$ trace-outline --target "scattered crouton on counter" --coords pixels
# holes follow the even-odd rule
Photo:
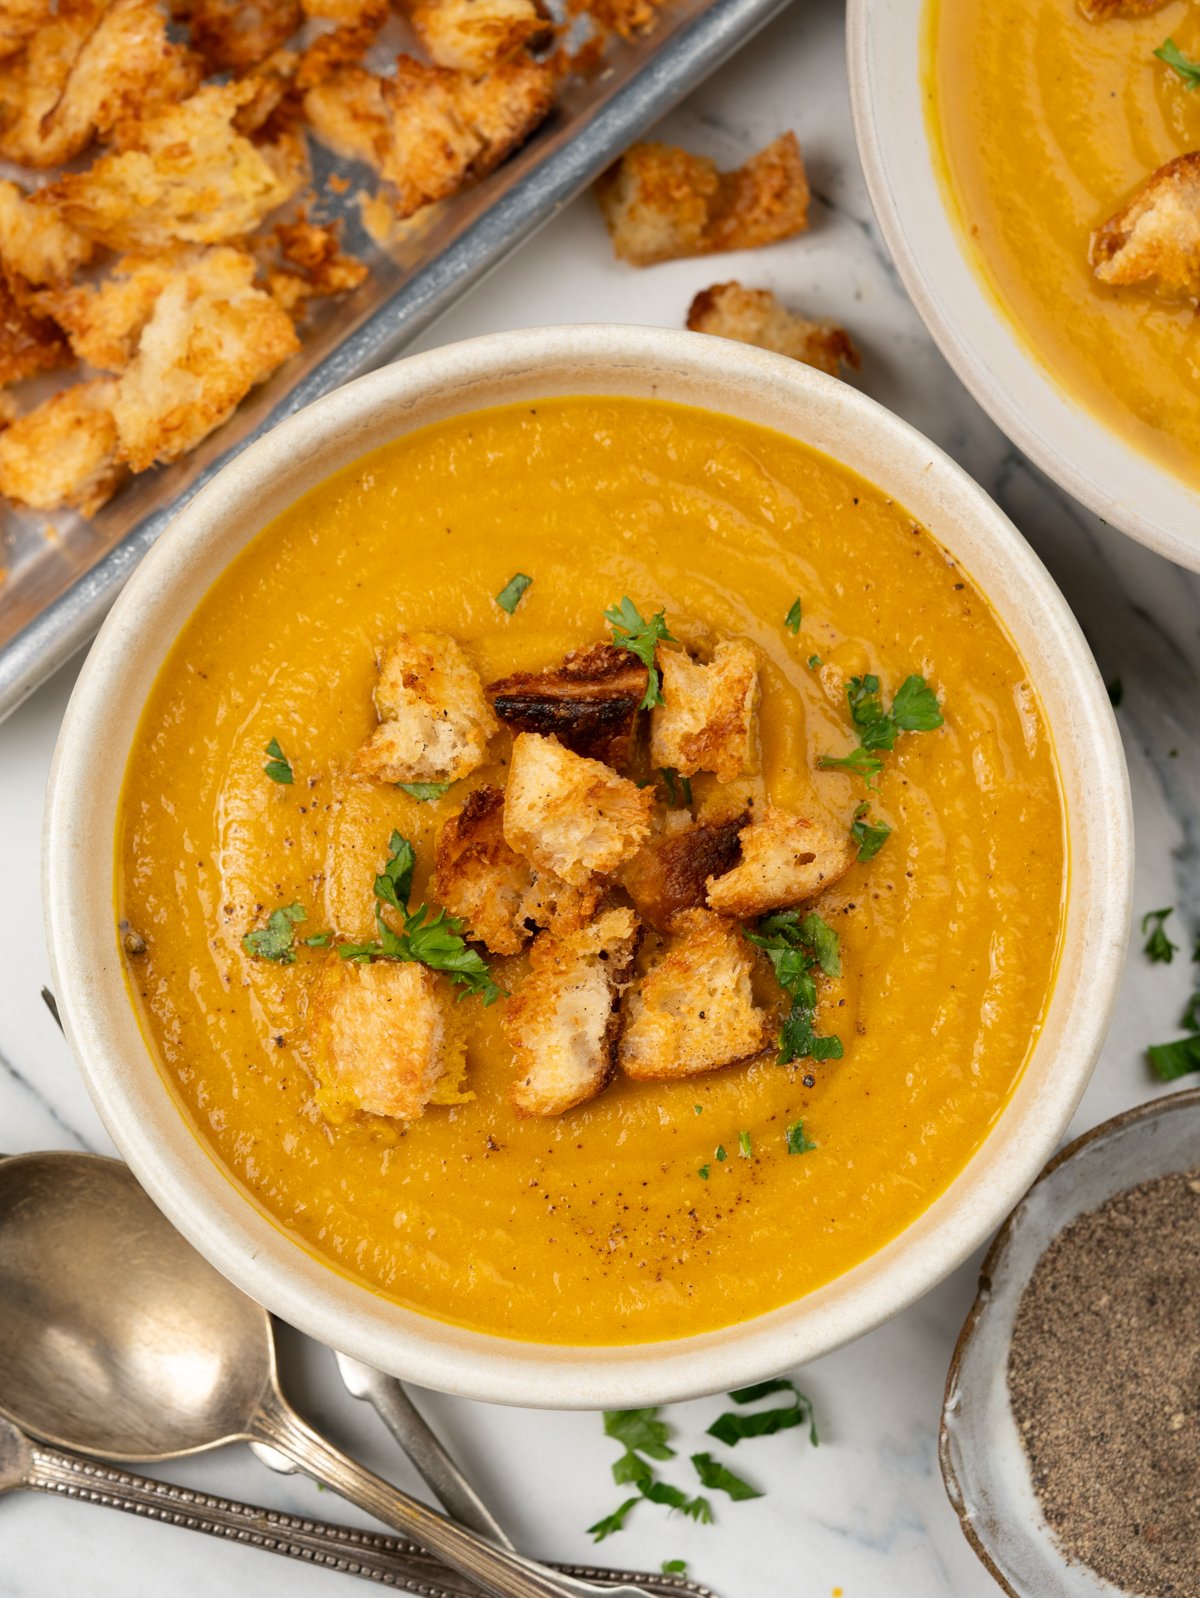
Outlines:
[[[1097,280],[1110,286],[1147,285],[1170,297],[1200,296],[1200,150],[1180,156],[1157,169],[1128,202],[1096,231],[1091,242],[1091,262]]]
[[[465,1048],[454,1011],[453,991],[449,979],[417,963],[347,961],[334,954],[323,967],[309,997],[306,1024],[312,1065],[319,1082],[321,1103],[326,1110],[361,1111],[409,1121],[420,1117],[442,1082],[458,1078]]]
[[[756,765],[755,718],[759,692],[757,658],[751,645],[741,640],[726,640],[717,645],[708,664],[700,663],[681,650],[658,649],[657,662],[662,678],[662,703],[651,712],[650,763],[657,768],[671,768],[687,778],[702,770],[715,773],[722,782],[730,782]]]
[[[859,352],[844,329],[830,322],[813,321],[786,309],[770,291],[747,289],[735,281],[715,285],[695,295],[687,316],[688,329],[723,337],[783,354],[837,377],[843,365],[857,370],[861,363]]]
[[[598,761],[572,753],[553,738],[522,732],[513,741],[504,812],[504,832],[509,844],[539,867],[575,886],[584,886],[595,873],[611,873],[631,856],[649,834],[655,801],[652,788],[640,788]]]
[[[676,930],[662,952],[628,996],[619,1052],[620,1067],[627,1076],[639,1080],[664,1080],[690,1076],[755,1058],[767,1044],[768,1015],[755,1002],[752,989],[753,955],[736,926],[703,908],[683,912],[675,921]]]
[[[478,675],[458,641],[441,634],[403,632],[386,652],[373,698],[381,723],[356,755],[355,774],[382,782],[452,782],[466,777],[485,761],[488,742],[499,728]]]
[[[713,161],[664,144],[635,144],[600,178],[595,190],[618,257],[638,267],[683,257],[754,248],[793,236],[807,228],[810,192],[799,145],[794,134],[788,131],[734,172],[721,173]]]
[[[570,652],[558,665],[541,672],[522,672],[488,685],[487,693],[499,718],[515,731],[554,735],[565,748],[619,769],[628,762],[634,739],[638,713],[647,689],[647,668],[629,651],[605,642]]]
[[[794,906],[816,896],[842,877],[854,861],[854,847],[848,833],[833,830],[823,823],[790,814],[771,807],[738,833],[742,859],[729,870],[708,881],[707,905],[722,914],[747,920],[776,909]]]
[[[687,812],[669,812],[669,817],[679,817],[682,824],[663,831],[659,836],[651,838],[621,870],[619,881],[632,898],[641,918],[656,931],[669,932],[682,913],[705,905],[707,881],[730,871],[741,857],[739,835],[750,819],[748,811],[724,819],[692,822]]]
[[[567,933],[543,932],[532,945],[529,973],[508,1003],[504,1018],[505,1032],[516,1059],[518,1077],[512,1100],[519,1114],[530,1116],[560,1115],[596,1096],[615,1073],[621,995],[631,979],[639,929],[637,917],[630,909],[618,908],[606,911],[586,925]]]

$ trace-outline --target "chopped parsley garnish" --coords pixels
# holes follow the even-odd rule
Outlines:
[[[732,1472],[706,1451],[690,1456],[703,1486],[707,1489],[725,1491],[732,1500],[740,1501],[761,1497],[763,1493]]]
[[[707,1163],[699,1168],[698,1173],[700,1178],[707,1181],[710,1176],[710,1166]]]
[[[1165,930],[1165,922],[1173,913],[1172,907],[1147,912],[1141,920],[1141,932],[1145,939],[1144,953],[1152,963],[1171,963],[1178,946],[1171,941]]]
[[[272,738],[264,752],[270,757],[263,769],[266,775],[273,781],[282,785],[293,785],[294,776],[291,764],[284,755],[277,738]]]
[[[1168,38],[1163,45],[1153,52],[1154,56],[1163,62],[1177,73],[1189,91],[1194,91],[1200,83],[1200,62],[1196,62],[1185,56],[1172,38]]]
[[[664,1460],[675,1456],[675,1450],[668,1445],[669,1425],[657,1418],[657,1407],[622,1411],[605,1411],[603,1417],[605,1434],[622,1443],[627,1451],[645,1454],[654,1459]]]
[[[884,767],[876,751],[891,751],[900,733],[931,731],[941,726],[944,719],[935,694],[921,675],[909,675],[897,691],[890,711],[884,711],[877,675],[850,678],[847,684],[847,694],[852,720],[859,733],[859,746],[844,757],[821,755],[819,763],[823,769],[844,769],[862,777],[870,787]]]
[[[1200,1032],[1200,991],[1193,992],[1183,1015],[1181,1024],[1190,1031]]]
[[[421,783],[397,783],[397,787],[419,802],[431,802],[440,799],[451,787],[453,783]]]
[[[794,635],[799,633],[802,622],[802,602],[798,596],[789,609],[785,618],[785,628]]]
[[[424,904],[414,911],[408,909],[415,859],[411,843],[395,830],[389,842],[390,857],[374,883],[377,942],[339,945],[338,951],[343,959],[368,960],[383,958],[419,963],[448,974],[454,983],[463,985],[469,993],[478,994],[488,1006],[503,992],[492,980],[488,966],[476,949],[471,948],[462,937],[463,922],[441,910],[433,915]],[[398,934],[383,918],[384,905],[400,913],[405,929]]]
[[[750,1132],[744,1130],[739,1132],[738,1136],[739,1140],[739,1150],[741,1158],[750,1159],[753,1157],[753,1151],[752,1138]]]
[[[703,1114],[703,1106],[699,1104],[695,1104],[693,1107],[693,1112],[696,1116]]]
[[[822,658],[817,654],[813,654],[808,657],[807,664],[810,669],[815,670],[823,665]]]
[[[708,1434],[732,1447],[742,1440],[768,1435],[803,1425],[808,1425],[810,1440],[815,1447],[819,1441],[811,1403],[789,1378],[778,1378],[762,1382],[750,1387],[732,1392],[728,1396],[737,1405],[748,1405],[774,1393],[787,1392],[792,1395],[792,1401],[784,1406],[746,1414],[725,1412],[708,1429]]]
[[[725,1162],[727,1159],[727,1152],[723,1145],[718,1145],[715,1151],[715,1156],[718,1162]]]
[[[523,596],[534,580],[527,575],[517,572],[495,598],[495,602],[510,615],[514,613]]]
[[[661,1565],[661,1573],[669,1575],[686,1575],[688,1570],[688,1562],[682,1559],[664,1560]]]
[[[767,953],[778,981],[791,1000],[791,1009],[783,1024],[779,1041],[778,1063],[787,1064],[804,1057],[820,1061],[843,1058],[841,1038],[816,1034],[815,1015],[817,1001],[816,974],[818,970],[831,977],[840,976],[841,966],[837,934],[815,911],[801,918],[798,911],[788,910],[762,918],[755,932],[745,932],[746,939]]]
[[[598,1542],[623,1529],[629,1513],[641,1500],[639,1496],[627,1498],[614,1512],[587,1528],[594,1542]]]
[[[851,836],[858,846],[857,859],[863,862],[869,861],[877,854],[890,835],[891,827],[883,822],[872,822],[869,815],[870,804],[863,802],[856,807],[850,830]]]
[[[1155,1073],[1161,1081],[1171,1082],[1193,1072],[1200,1072],[1200,1034],[1193,1034],[1170,1043],[1150,1046],[1147,1052]]]
[[[789,1155],[805,1154],[816,1150],[819,1146],[808,1139],[805,1134],[803,1121],[799,1121],[788,1126],[785,1135],[787,1151]]]
[[[326,930],[302,939],[303,944],[308,947],[328,947],[332,942],[335,935],[332,931]]]
[[[295,964],[294,925],[307,919],[307,912],[300,902],[272,910],[265,927],[248,932],[242,939],[242,946],[248,954],[283,964]]]
[[[660,768],[660,773],[667,787],[670,805],[675,808],[681,805],[690,807],[692,803],[692,789],[690,779],[686,777],[681,777],[675,768]]]
[[[647,622],[640,614],[629,597],[625,595],[618,606],[611,607],[603,613],[611,626],[613,643],[630,651],[646,666],[648,674],[647,688],[640,708],[650,709],[663,703],[659,674],[655,664],[655,654],[658,643],[662,641],[677,641],[667,628],[664,611],[659,611]]]
[[[702,1523],[712,1522],[712,1510],[706,1499],[689,1495],[677,1487],[658,1481],[653,1470],[642,1455],[661,1460],[674,1457],[675,1450],[668,1445],[669,1426],[657,1418],[657,1408],[627,1411],[607,1411],[604,1415],[605,1432],[624,1445],[624,1452],[611,1469],[616,1485],[632,1484],[638,1489],[638,1497],[626,1500],[610,1515],[587,1529],[597,1542],[622,1529],[632,1506],[643,1499],[675,1509]]]

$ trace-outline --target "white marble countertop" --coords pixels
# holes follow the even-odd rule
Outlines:
[[[665,123],[663,134],[732,165],[790,125],[802,139],[817,200],[810,234],[758,254],[676,263],[637,272],[614,262],[591,199],[580,199],[423,338],[425,346],[498,329],[555,321],[600,320],[681,325],[693,292],[728,277],[773,288],[798,307],[844,320],[864,348],[863,386],[957,456],[1012,516],[1060,582],[1095,647],[1104,676],[1124,681],[1119,717],[1132,776],[1138,842],[1137,911],[1174,903],[1178,932],[1200,928],[1200,582],[1112,531],[1059,495],[985,419],[938,355],[895,279],[874,227],[855,152],[844,80],[842,7],[837,0],[801,0]],[[936,1420],[951,1347],[975,1288],[972,1263],[887,1326],[802,1372],[821,1421],[822,1447],[813,1451],[796,1431],[759,1442],[742,1466],[769,1490],[759,1501],[732,1505],[717,1494],[718,1523],[703,1528],[648,1503],[597,1552],[609,1561],[648,1569],[677,1556],[725,1598],[985,1598],[997,1590],[969,1549],[944,1496],[935,1459]],[[111,1148],[64,1045],[38,995],[49,974],[41,933],[39,849],[43,784],[75,669],[67,667],[0,728],[0,884],[7,910],[0,922],[0,1148]],[[1,1598],[118,1594],[123,1598],[253,1591],[261,1598],[349,1594],[352,1579],[132,1518],[29,1494],[0,1503]],[[594,1551],[584,1529],[620,1501],[608,1472],[616,1451],[595,1415],[503,1410],[429,1394],[418,1398],[520,1543],[532,1553],[587,1561]],[[1195,968],[1147,964],[1135,942],[1112,1034],[1073,1127],[1076,1132],[1156,1092],[1142,1054],[1146,1043],[1172,1035]],[[377,1468],[414,1487],[413,1476],[370,1411],[346,1397],[328,1354],[295,1337],[286,1344],[288,1386],[315,1418]],[[242,1449],[165,1470],[170,1478],[317,1516],[356,1516],[303,1478],[274,1477]],[[715,1408],[710,1401],[671,1410],[682,1444],[695,1447]]]

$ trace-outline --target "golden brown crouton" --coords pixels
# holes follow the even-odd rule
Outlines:
[[[5,271],[36,287],[65,281],[91,258],[95,246],[62,222],[51,207],[34,205],[15,183],[0,180],[0,263]]]
[[[57,204],[65,222],[86,236],[116,250],[152,252],[180,243],[212,243],[250,231],[269,213],[297,192],[306,177],[293,144],[281,139],[277,146],[252,144],[233,124],[239,109],[256,97],[257,89],[250,79],[203,87],[187,101],[149,114],[139,122],[121,124],[121,151],[100,157],[87,171],[64,176],[39,193],[36,203]]]
[[[707,881],[730,871],[740,858],[739,834],[749,821],[749,812],[745,812],[719,820],[689,823],[649,840],[621,869],[620,880],[644,921],[659,932],[669,932],[681,913],[705,905]]]
[[[157,0],[77,0],[76,4],[60,6],[54,19],[40,27],[25,52],[0,69],[0,156],[39,168],[57,165],[80,153],[95,137],[109,134],[120,119],[145,112],[190,94],[201,80],[200,60],[167,38],[165,13]]]
[[[345,67],[359,65],[390,13],[389,0],[360,0],[356,5],[341,7],[342,16],[336,15],[337,7],[330,7],[330,20],[338,21],[338,26],[319,35],[306,46],[301,57],[296,81],[299,89],[305,90],[326,80]]]
[[[688,329],[728,338],[786,355],[837,377],[842,364],[857,369],[860,364],[860,354],[844,329],[829,322],[814,322],[784,308],[770,291],[745,289],[738,282],[727,282],[702,291],[693,299],[687,318]]]
[[[470,775],[486,758],[488,742],[498,729],[478,675],[460,645],[450,637],[433,633],[403,632],[387,651],[373,697],[381,722],[356,757],[353,770],[360,776],[384,782],[452,782]]]
[[[437,841],[432,895],[449,913],[464,920],[470,936],[498,955],[518,953],[528,939],[529,931],[521,922],[522,907],[533,883],[533,867],[506,843],[503,830],[504,795],[501,790],[487,785],[471,792],[461,810],[444,825]]]
[[[1168,0],[1080,0],[1080,8],[1085,16],[1092,20],[1102,20],[1116,16],[1129,16],[1133,17],[1148,15],[1160,9],[1166,4]]]
[[[201,257],[201,251],[183,250],[147,258],[125,257],[117,262],[112,275],[96,286],[87,284],[47,290],[35,297],[36,307],[47,311],[66,333],[74,354],[102,371],[119,372],[126,368],[135,355],[140,336],[163,290]]]
[[[313,1067],[320,1084],[320,1100],[333,1110],[360,1110],[376,1115],[406,1120],[419,1119],[441,1081],[461,1069],[463,1041],[454,1023],[450,981],[419,964],[384,961],[360,963],[332,956],[322,969],[309,998],[306,1026]]]
[[[621,908],[607,911],[585,927],[563,934],[545,932],[536,939],[530,955],[530,972],[506,1007],[503,1025],[519,1071],[512,1099],[518,1114],[529,1116],[560,1115],[599,1094],[615,1072],[621,994],[631,977],[638,936],[638,920],[631,910]]]
[[[190,0],[189,14],[191,38],[194,46],[202,54],[211,71],[243,70],[260,64],[296,32],[303,18],[300,0]]]
[[[508,844],[536,865],[576,887],[583,887],[595,873],[612,873],[649,835],[654,793],[616,775],[608,766],[565,749],[556,739],[522,732],[514,738],[506,792],[504,831]]]
[[[423,0],[409,10],[409,20],[434,65],[460,70],[478,78],[502,62],[516,55],[523,47],[547,41],[553,25],[534,0]]]
[[[1091,262],[1097,279],[1112,286],[1146,284],[1169,296],[1200,296],[1200,151],[1186,154],[1161,166],[1136,192],[1131,200],[1098,229],[1091,240]]]
[[[753,955],[736,927],[702,908],[684,912],[676,919],[676,931],[644,977],[635,984],[628,998],[619,1054],[621,1068],[629,1077],[640,1080],[685,1077],[754,1058],[766,1043],[767,1016],[754,1002],[752,987]]]
[[[57,325],[34,313],[34,309],[17,297],[6,274],[0,271],[0,387],[23,379],[41,371],[71,364],[71,353]]]
[[[388,112],[383,93],[383,79],[362,67],[348,66],[308,87],[303,103],[305,115],[315,135],[336,154],[346,159],[361,161],[378,170],[383,162],[389,131]]]
[[[518,673],[488,685],[487,694],[501,720],[514,730],[553,735],[570,750],[618,768],[628,762],[639,710],[647,688],[647,669],[631,652],[606,642],[570,652],[557,666],[538,673]]]
[[[662,0],[587,0],[587,3],[570,7],[572,11],[586,13],[598,26],[603,37],[603,31],[611,31],[626,39],[632,39],[644,32],[652,25]]]
[[[122,474],[116,460],[117,430],[111,412],[114,385],[108,380],[97,380],[63,389],[0,432],[0,495],[16,504],[39,510],[74,508],[89,517],[113,494]]]
[[[725,915],[746,919],[800,903],[817,895],[846,873],[854,859],[854,849],[848,833],[833,830],[822,823],[769,808],[738,835],[743,857],[735,867],[709,881],[706,900],[711,908]]]
[[[662,144],[636,144],[597,182],[596,193],[618,257],[638,266],[678,258],[755,247],[788,237],[807,228],[809,189],[799,146],[791,132],[777,139],[738,170],[722,174],[711,160]]]
[[[550,872],[534,868],[529,888],[523,898],[518,916],[518,923],[529,932],[549,928],[560,933],[575,929],[590,921],[607,893],[607,884],[602,877],[591,877],[579,886],[569,884]]]
[[[658,768],[672,768],[689,777],[702,770],[716,773],[721,782],[730,782],[755,764],[754,721],[759,692],[757,662],[753,648],[742,640],[728,640],[717,645],[710,664],[701,664],[682,651],[660,649],[657,655],[664,703],[651,711],[651,764]]]
[[[224,421],[247,393],[300,347],[291,321],[270,296],[253,285],[255,262],[246,252],[220,247],[200,252],[186,270],[175,273],[159,295],[138,339],[137,353],[117,383],[113,409],[119,436],[119,456],[136,471],[179,458]]]
[[[368,276],[368,268],[364,263],[342,251],[339,240],[340,229],[337,224],[319,225],[302,216],[294,222],[279,224],[271,234],[288,269],[274,268],[267,273],[267,285],[270,292],[290,315],[297,316],[307,300],[334,296],[352,291]]]
[[[53,17],[56,0],[6,0],[0,10],[0,59],[4,59],[23,49],[39,28]]]

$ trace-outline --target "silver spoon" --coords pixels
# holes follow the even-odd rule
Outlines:
[[[412,1538],[497,1598],[640,1598],[634,1587],[603,1588],[568,1578],[465,1530],[357,1464],[301,1419],[279,1392],[271,1322],[265,1312],[219,1275],[167,1222],[121,1163],[93,1155],[54,1153],[12,1157],[0,1163],[0,1410],[24,1430],[49,1443],[121,1461],[168,1459],[241,1440],[266,1444],[365,1511]]]

